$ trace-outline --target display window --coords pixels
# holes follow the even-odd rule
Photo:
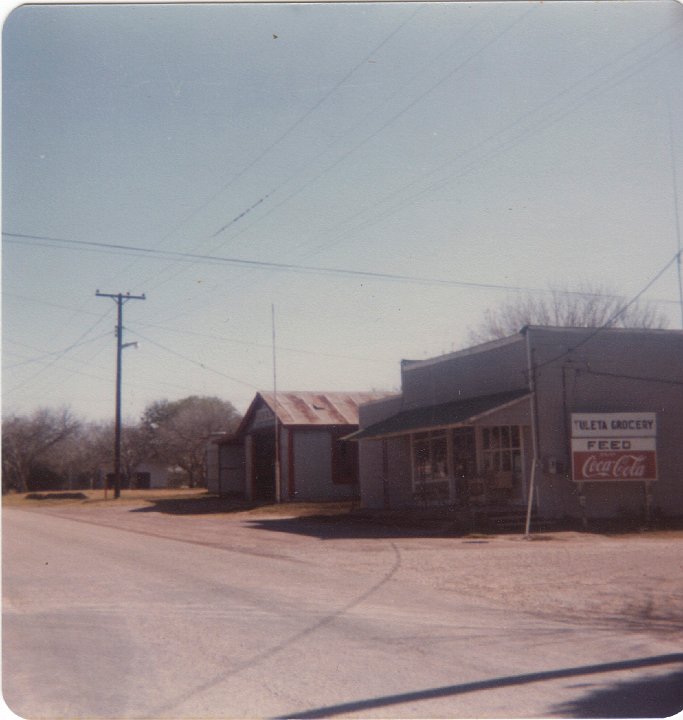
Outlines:
[[[482,428],[482,455],[483,467],[486,472],[519,472],[521,468],[521,457],[522,453],[520,429],[518,426],[496,426]]]

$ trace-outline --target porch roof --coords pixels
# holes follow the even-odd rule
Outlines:
[[[531,396],[527,388],[485,396],[481,396],[443,404],[423,407],[402,411],[396,414],[349,435],[344,439],[353,440],[374,439],[458,425],[473,421],[482,416]]]

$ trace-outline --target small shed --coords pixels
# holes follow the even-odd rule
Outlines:
[[[121,486],[125,489],[156,489],[169,487],[171,478],[177,472],[177,468],[170,468],[167,464],[151,461],[137,463],[130,471],[128,476],[123,472]],[[93,483],[93,487],[102,488],[106,479],[111,488],[114,484],[114,466],[110,463],[101,466],[98,472],[98,476]]]
[[[139,464],[135,468],[133,481],[136,488],[164,488],[169,486],[170,469],[166,464],[155,462],[144,462]]]
[[[257,392],[236,433],[211,440],[208,455],[208,490],[221,494],[231,494],[252,500],[309,501],[331,501],[352,499],[358,495],[358,444],[341,439],[358,429],[358,405],[387,397],[388,393],[372,392]]]

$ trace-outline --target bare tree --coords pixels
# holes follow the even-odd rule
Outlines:
[[[627,300],[606,288],[585,283],[573,292],[566,288],[552,287],[546,295],[531,293],[511,297],[496,307],[487,309],[479,325],[469,333],[471,342],[480,343],[513,335],[527,325],[542,325],[564,327],[600,327],[604,326],[642,328],[663,328],[667,326],[667,318],[650,303],[640,302],[627,305]]]
[[[67,484],[70,488],[72,480],[80,487],[89,486],[99,477],[103,469],[113,465],[114,449],[114,422],[94,422],[82,425],[78,432],[47,454],[51,466],[58,470],[67,480]],[[124,481],[130,484],[137,466],[149,457],[149,451],[145,444],[146,437],[140,425],[125,424],[122,428],[121,437],[121,464]]]
[[[72,416],[70,409],[53,410],[41,407],[28,417],[13,415],[2,422],[2,437],[3,453],[2,458],[3,480],[3,493],[13,486],[22,493],[30,490],[34,474],[46,457],[51,449],[65,443],[67,439],[76,433],[81,423]]]
[[[87,424],[80,424],[78,428],[66,438],[47,449],[41,458],[41,463],[51,470],[60,480],[61,486],[69,490],[90,485],[84,480],[88,475],[86,468],[86,450],[89,444],[89,428]]]
[[[88,424],[83,433],[83,441],[80,447],[80,460],[79,465],[81,472],[89,478],[91,485],[95,487],[95,482],[100,476],[104,466],[113,464],[114,422],[93,422]]]
[[[205,454],[208,441],[215,432],[230,432],[235,429],[240,418],[239,414],[231,403],[215,397],[204,397],[192,396],[176,401],[157,401],[148,406],[143,415],[142,426],[155,459],[181,467],[186,473],[191,487],[204,485],[206,481],[205,472]]]
[[[151,452],[147,433],[141,425],[124,425],[122,429],[121,438],[121,458],[122,472],[127,486],[132,488],[134,485],[134,475],[139,465],[150,458]]]

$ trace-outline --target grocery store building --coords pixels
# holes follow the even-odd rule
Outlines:
[[[427,360],[401,361],[402,394],[360,406],[358,433],[361,500],[363,507],[393,509],[447,506],[454,509],[532,509],[536,518],[623,518],[683,516],[683,331],[630,329],[569,328],[529,326],[516,335]]]

